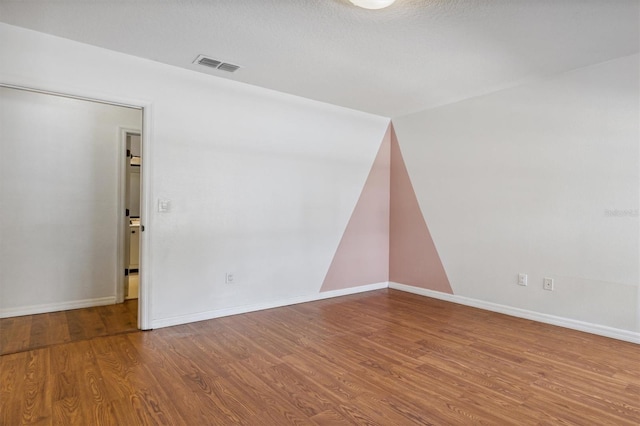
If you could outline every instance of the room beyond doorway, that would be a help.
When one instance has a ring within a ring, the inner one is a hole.
[[[123,129],[122,134],[125,156],[124,179],[124,197],[121,198],[124,205],[125,217],[124,226],[122,230],[124,237],[123,261],[124,265],[124,279],[123,286],[118,293],[118,301],[138,299],[139,295],[140,251],[140,233],[142,228],[141,221],[141,177],[142,157],[141,136],[139,132]]]
[[[95,328],[109,334],[115,324],[114,316],[121,312],[123,324],[131,323],[129,308],[135,306],[134,329],[139,328],[138,302],[129,302],[124,306],[108,306],[120,301],[117,294],[122,282],[123,269],[120,264],[124,210],[120,201],[121,170],[119,166],[121,128],[134,129],[141,135],[143,108],[82,97],[0,84],[0,118],[3,182],[0,192],[0,203],[12,207],[2,210],[0,268],[3,272],[0,282],[0,332],[6,341],[6,330],[21,330],[17,335],[11,332],[13,345],[39,339],[38,335],[49,338],[46,326],[80,311],[87,321],[90,315],[105,309],[103,326],[94,321]],[[69,324],[70,339],[87,334],[81,328]],[[60,330],[51,327],[52,335]]]

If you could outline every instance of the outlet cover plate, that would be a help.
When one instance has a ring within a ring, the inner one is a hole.
[[[523,273],[519,273],[518,276],[518,285],[523,286],[527,286],[527,274]]]

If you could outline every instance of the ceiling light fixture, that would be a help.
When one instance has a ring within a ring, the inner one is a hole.
[[[367,9],[381,9],[389,6],[394,3],[395,0],[350,0],[351,3],[357,6]]]

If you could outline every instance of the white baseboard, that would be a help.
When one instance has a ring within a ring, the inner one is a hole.
[[[431,290],[390,282],[389,288],[434,298],[499,313],[567,328],[603,336],[633,343],[640,344],[640,333],[566,318],[527,310],[461,296],[438,292]]]
[[[251,312],[326,299],[336,297],[381,289],[389,288],[425,296],[521,318],[540,322],[634,343],[640,344],[640,333],[581,321],[503,305],[462,296],[439,292],[392,282],[382,282],[374,284],[278,300],[230,308],[226,308],[179,316],[153,320],[150,325],[152,329],[166,327]]]
[[[115,304],[116,300],[115,296],[80,300],[65,302],[37,305],[13,308],[8,308],[0,309],[0,318],[5,318],[54,312],[67,310]]]
[[[167,318],[154,320],[152,322],[152,328],[154,329],[183,324],[211,319],[269,309],[331,298],[381,289],[388,287],[388,282],[382,282],[373,284],[331,291],[273,301],[242,306],[202,312],[198,313]]]

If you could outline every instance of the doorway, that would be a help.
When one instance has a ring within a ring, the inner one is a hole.
[[[6,206],[0,212],[0,347],[10,347],[12,352],[85,338],[118,332],[116,324],[121,315],[134,315],[125,322],[137,329],[144,324],[144,291],[139,295],[140,308],[123,310],[118,293],[122,285],[123,267],[120,263],[123,213],[120,204],[121,169],[120,164],[121,129],[135,129],[142,150],[144,108],[90,98],[8,85],[0,83],[0,169],[3,175],[0,190],[0,204]],[[145,211],[140,192],[144,193],[144,179],[139,179],[137,223],[141,231]],[[144,237],[138,245],[144,249]],[[138,262],[138,271],[144,262]]]
[[[124,255],[124,264],[122,288],[120,294],[121,302],[139,299],[140,255],[140,234],[142,229],[141,220],[141,180],[142,154],[141,135],[139,131],[123,128],[122,132],[125,157],[124,174],[124,195],[123,199],[125,216],[123,232],[124,238],[124,247],[122,251]]]

